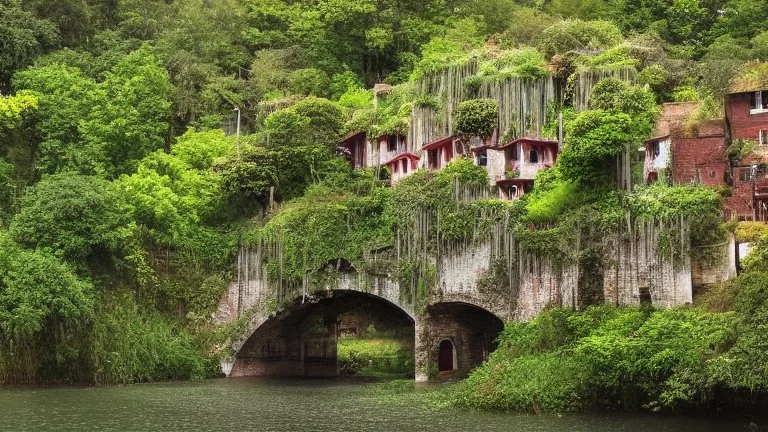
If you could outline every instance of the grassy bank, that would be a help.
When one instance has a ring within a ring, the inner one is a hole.
[[[753,273],[742,276],[736,283],[714,290],[698,305],[665,310],[635,307],[596,306],[580,312],[552,308],[528,323],[509,323],[499,338],[500,346],[487,363],[477,369],[456,388],[456,403],[462,406],[493,410],[536,412],[559,412],[601,408],[640,409],[671,412],[706,410],[710,411],[750,409],[761,404],[768,386],[768,273]],[[733,306],[724,311],[723,304]]]

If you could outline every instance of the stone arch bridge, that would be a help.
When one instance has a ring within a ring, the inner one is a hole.
[[[500,253],[498,240],[469,244],[431,259],[431,277],[423,278],[420,284],[400,283],[402,277],[391,274],[378,274],[374,271],[360,272],[344,259],[333,260],[302,280],[289,283],[269,276],[261,247],[244,247],[238,252],[238,281],[231,284],[216,316],[220,323],[240,318],[246,322],[241,335],[232,345],[233,357],[222,365],[227,376],[333,376],[337,374],[336,340],[353,326],[343,320],[350,312],[361,311],[377,324],[405,329],[409,346],[413,351],[414,376],[417,381],[426,381],[443,373],[464,374],[484,361],[495,347],[495,339],[507,320],[528,320],[548,306],[579,308],[587,304],[602,303],[629,305],[649,303],[663,308],[692,302],[691,263],[689,258],[678,260],[667,259],[655,251],[656,239],[635,238],[616,243],[614,259],[597,273],[585,274],[578,264],[563,264],[520,252]]]

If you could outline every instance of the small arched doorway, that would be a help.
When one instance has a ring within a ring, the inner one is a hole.
[[[453,342],[447,339],[445,339],[440,342],[438,356],[438,371],[443,372],[452,371],[456,369],[456,361],[455,348]]]

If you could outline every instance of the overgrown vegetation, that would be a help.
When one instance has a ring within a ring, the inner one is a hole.
[[[8,36],[0,60],[0,192],[0,382],[70,381],[108,383],[210,376],[223,338],[210,319],[231,275],[237,245],[278,237],[284,246],[283,277],[295,281],[340,257],[364,271],[371,250],[385,256],[375,270],[402,280],[414,303],[423,303],[436,276],[434,266],[412,254],[397,262],[385,252],[416,233],[454,243],[485,238],[502,220],[526,249],[572,259],[595,272],[603,258],[600,242],[628,217],[668,222],[667,243],[677,234],[671,222],[687,218],[693,245],[714,245],[722,235],[718,195],[706,188],[653,186],[631,192],[615,187],[622,174],[615,163],[650,135],[660,101],[701,100],[703,119],[714,112],[733,75],[748,60],[768,61],[768,33],[761,28],[768,6],[747,0],[622,2],[563,0],[548,2],[467,1],[435,2],[174,0],[161,2],[52,0],[0,1],[0,33]],[[416,111],[436,130],[468,138],[498,136],[514,137],[529,133],[556,135],[555,113],[564,112],[566,141],[558,165],[538,175],[534,191],[510,205],[484,193],[488,174],[469,159],[460,159],[439,172],[419,171],[389,189],[382,170],[352,172],[336,146],[346,132],[365,131],[369,138],[408,135]],[[578,364],[563,365],[558,353],[548,352],[538,375],[542,383],[594,373]],[[688,311],[662,312],[622,311],[615,316],[645,314],[639,329],[656,316],[673,321],[699,320],[717,330],[714,318]],[[650,388],[642,402],[666,408],[691,402],[672,392],[673,383]],[[583,388],[563,386],[548,402],[514,402],[521,408],[571,408],[585,404],[564,399]],[[763,83],[764,64],[751,64],[733,85]],[[753,235],[758,247],[746,266],[756,272],[764,268],[762,236]],[[598,245],[568,257],[575,237]],[[374,96],[368,88],[381,80],[395,86]],[[417,215],[439,216],[439,223],[417,225]],[[235,106],[241,115],[241,137],[234,137]],[[731,157],[744,157],[748,144],[732,146]],[[437,242],[428,239],[420,251],[433,254]],[[690,335],[686,349],[704,343]],[[649,382],[641,372],[637,383]]]
[[[657,310],[641,308],[591,307],[579,312],[550,308],[529,323],[509,323],[499,338],[500,346],[489,360],[455,390],[458,405],[487,409],[550,412],[581,410],[597,407],[679,412],[724,410],[733,411],[763,403],[768,380],[763,367],[765,360],[761,348],[766,342],[762,316],[765,312],[767,275],[762,272],[749,272],[715,297],[709,297],[702,307],[685,306],[670,310]],[[726,295],[733,300],[723,303]]]

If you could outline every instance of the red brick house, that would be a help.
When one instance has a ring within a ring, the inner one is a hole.
[[[645,142],[644,180],[648,185],[660,179],[675,184],[698,183],[713,186],[725,184],[728,170],[728,161],[726,155],[726,142],[725,129],[722,120],[694,121],[693,117],[699,109],[698,102],[664,103],[654,133],[654,137]]]
[[[742,88],[727,95],[725,99],[725,111],[729,142],[735,145],[747,146],[752,150],[740,160],[732,160],[732,181],[733,195],[726,200],[726,210],[730,217],[740,220],[751,220],[768,221],[768,89],[763,88],[751,89]]]
[[[644,178],[647,184],[661,179],[674,184],[696,183],[711,186],[730,185],[731,195],[724,200],[725,219],[768,221],[768,90],[758,89],[742,89],[725,96],[725,120],[694,121],[693,116],[699,108],[696,103],[665,104],[654,134],[645,144]],[[728,158],[728,146],[739,146],[750,150],[740,160]]]

